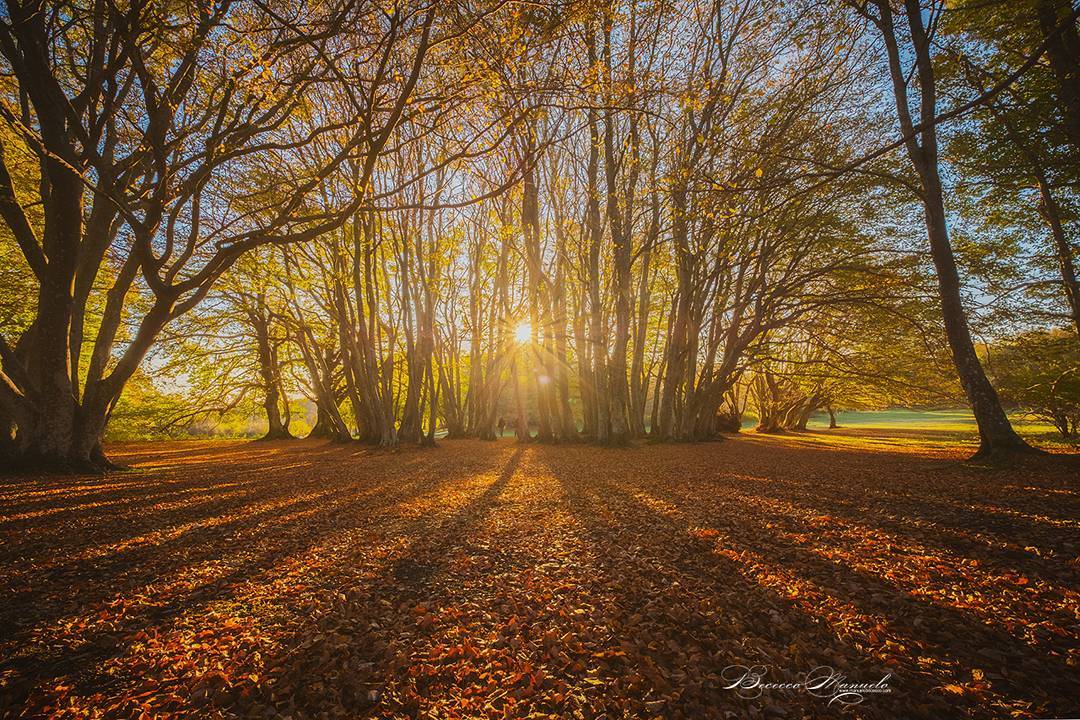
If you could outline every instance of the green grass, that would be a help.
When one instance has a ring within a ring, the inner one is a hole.
[[[843,411],[837,413],[837,421],[841,426],[872,428],[901,428],[909,430],[928,430],[961,432],[966,431],[974,432],[976,428],[974,417],[970,411],[965,409],[953,410],[925,411],[902,409],[891,409],[879,411]],[[808,426],[818,429],[828,427],[828,415],[823,413],[812,418]],[[1013,418],[1014,423],[1022,422],[1022,418]],[[1046,424],[1045,429],[1053,429]]]
[[[837,422],[842,427],[861,429],[901,430],[906,433],[919,432],[948,437],[957,441],[975,441],[977,437],[977,426],[971,411],[966,409],[934,410],[889,409],[880,411],[849,411],[837,413]],[[1053,426],[1025,415],[1017,413],[1009,415],[1014,427],[1023,437],[1049,449],[1078,447],[1077,440],[1065,441]],[[828,429],[828,414],[813,416],[808,426],[810,430]]]

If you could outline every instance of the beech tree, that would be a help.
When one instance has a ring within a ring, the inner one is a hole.
[[[261,406],[267,430],[261,440],[292,439],[290,392],[294,387],[295,343],[291,342],[285,317],[285,299],[281,290],[284,278],[278,254],[265,247],[247,253],[222,278],[200,306],[174,321],[164,329],[154,354],[162,355],[157,371],[159,375],[180,380],[190,388],[188,406],[163,419],[162,428],[183,427],[200,419],[211,420],[233,413],[249,413],[252,406]]]
[[[937,118],[937,81],[931,39],[920,0],[904,0],[899,16],[888,0],[874,0],[858,6],[859,11],[878,29],[885,49],[897,115],[907,155],[918,177],[931,256],[937,272],[938,290],[946,334],[959,379],[974,413],[980,435],[980,448],[975,456],[991,456],[1032,450],[1013,428],[975,350],[962,297],[962,283],[950,240],[939,161]],[[934,2],[929,6],[932,14],[940,11],[940,3]],[[908,78],[917,78],[917,91],[912,90]],[[905,66],[905,55],[913,58],[912,68]],[[906,24],[906,31],[900,31],[899,22]]]
[[[430,47],[435,7],[398,5],[389,15],[375,4],[313,5],[217,3],[136,4],[12,2],[0,27],[0,53],[14,82],[0,107],[3,117],[40,159],[39,189],[15,188],[5,164],[0,162],[0,210],[37,282],[35,320],[18,338],[1,337],[0,418],[12,440],[4,444],[9,461],[55,468],[95,469],[109,466],[99,442],[112,406],[165,324],[198,304],[217,280],[244,252],[261,244],[305,241],[339,227],[364,200],[360,195],[341,202],[325,191],[348,158],[365,158],[370,168],[404,112]],[[321,114],[317,99],[347,86],[351,104],[345,114]],[[95,292],[107,297],[95,337],[86,337],[86,307]],[[297,150],[317,142],[325,151],[315,163],[297,163]],[[123,322],[138,324],[132,338],[118,351],[119,331]],[[37,228],[23,209],[40,201],[44,220]],[[150,298],[145,311],[135,310],[130,300],[137,293]],[[373,69],[357,70],[352,58],[371,56]]]

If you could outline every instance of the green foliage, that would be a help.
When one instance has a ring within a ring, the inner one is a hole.
[[[990,361],[997,385],[1004,400],[1040,419],[1050,422],[1065,438],[1075,437],[1080,426],[1080,346],[1075,335],[1062,330],[1026,332],[1003,343],[992,351]]]
[[[177,394],[163,392],[156,387],[148,375],[141,370],[135,373],[125,388],[111,415],[106,438],[111,441],[160,439],[177,435],[179,431],[169,425],[171,419],[182,413],[186,403],[185,398]]]
[[[0,221],[0,331],[16,336],[31,324],[36,308],[36,288],[34,276],[8,225]],[[36,232],[40,232],[43,219],[40,205],[32,202],[37,196],[37,187],[40,181],[37,166],[37,158],[30,152],[22,138],[6,123],[0,123],[0,146],[18,201],[27,207],[25,211],[27,219]]]
[[[1045,201],[1040,190],[1054,198],[1068,239],[1077,236],[1076,217],[1080,202],[1075,189],[1080,178],[1080,159],[1066,135],[1062,106],[1052,68],[1041,62],[951,128],[947,138],[945,160],[955,180],[950,204],[955,251],[971,282],[995,300],[979,312],[986,328],[999,335],[1059,324],[1064,316],[1060,254],[1065,251],[1055,247],[1045,214]],[[942,26],[945,48],[941,53],[942,85],[952,94],[968,98],[984,92],[1012,70],[1017,60],[1042,40],[1033,2],[979,4],[976,8],[958,7],[943,17]]]

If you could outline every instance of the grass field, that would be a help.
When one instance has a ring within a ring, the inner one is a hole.
[[[974,417],[970,411],[965,409],[951,410],[923,410],[892,409],[879,411],[842,411],[837,414],[838,423],[845,426],[957,432],[958,433],[975,433],[977,429]],[[1013,415],[1010,419],[1020,432],[1038,434],[1056,432],[1051,425],[1020,415]],[[828,428],[828,414],[814,415],[809,425],[812,428]]]
[[[110,476],[15,478],[0,483],[0,717],[399,718],[917,718],[1066,717],[1080,711],[1080,491],[1076,461],[1046,457],[1019,468],[987,468],[961,462],[968,449],[927,437],[866,427],[766,437],[747,432],[722,442],[613,449],[462,440],[388,452],[313,441],[114,444],[109,451],[133,470]],[[828,666],[855,682],[884,683],[889,689],[845,710],[827,697],[777,690],[749,699],[726,687],[732,666],[765,666],[770,682],[793,682],[813,667]]]
[[[977,427],[973,415],[967,409],[939,410],[921,410],[891,409],[879,411],[842,411],[837,413],[837,420],[841,427],[862,433],[868,437],[874,434],[889,436],[893,442],[929,443],[937,447],[948,447],[959,443],[966,446],[977,444]],[[1053,426],[1020,414],[1015,414],[1010,417],[1014,427],[1023,437],[1045,449],[1057,452],[1075,452],[1080,446],[1077,440],[1064,440]],[[820,414],[812,417],[808,425],[810,433],[828,431],[828,414]],[[744,429],[752,429],[756,424],[756,418],[746,417],[743,423]]]

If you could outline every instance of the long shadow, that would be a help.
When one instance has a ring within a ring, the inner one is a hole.
[[[834,548],[843,552],[848,541],[846,534],[869,534],[879,531],[883,523],[867,524],[865,515],[861,521],[853,519],[847,523],[836,521],[844,515],[832,511],[828,505],[803,505],[785,500],[784,504],[789,508],[773,512],[755,507],[745,506],[745,516],[775,521],[769,526],[789,534],[787,545],[803,545],[798,549],[810,551],[818,549],[828,553]],[[1024,572],[1014,564],[1008,564],[1008,556],[1004,562],[998,556],[1008,551],[987,548],[983,546],[983,553],[977,553],[977,566],[958,567],[968,558],[938,557],[930,546],[925,548],[929,553],[929,565],[944,572],[938,582],[958,582],[957,591],[979,593],[996,589],[991,570],[1005,577],[1017,578]],[[1051,589],[1044,598],[1036,588],[1008,586],[1003,589],[1016,598],[1023,594],[1061,605],[1055,610],[1034,610],[1036,617],[1024,617],[1033,610],[1023,603],[1022,613],[1014,619],[1036,622],[1053,620],[1061,627],[1069,627],[1075,620],[1075,616],[1067,612],[1059,588],[1057,594]],[[904,538],[900,536],[897,547],[891,545],[878,557],[903,564],[910,550],[903,546]],[[811,517],[826,513],[828,521],[824,529],[824,542],[818,532],[822,526]],[[1008,613],[1018,608],[998,606],[998,610],[1005,614],[1000,619],[1011,619]],[[1033,572],[1030,577],[1038,580],[1040,576],[1038,572]],[[859,547],[846,551],[859,553]],[[876,555],[882,549],[874,547],[873,551]],[[1025,576],[1025,586],[1031,580]],[[998,577],[997,582],[1009,582]],[[838,530],[841,537],[833,537]]]
[[[60,524],[64,518],[80,513],[93,512],[97,514],[122,514],[134,505],[146,505],[156,511],[159,505],[181,505],[189,500],[187,496],[213,493],[217,498],[243,492],[239,482],[207,483],[171,490],[163,490],[152,495],[145,495],[129,492],[124,494],[112,493],[111,497],[90,501],[85,498],[80,498],[76,501],[70,498],[63,498],[67,504],[58,506],[55,498],[36,507],[17,510],[5,507],[5,514],[0,517],[0,526],[30,520],[36,523],[47,523]]]
[[[421,517],[409,533],[412,539],[397,550],[383,568],[350,593],[344,603],[281,641],[282,652],[266,662],[272,670],[269,681],[259,689],[259,697],[282,713],[294,708],[335,706],[363,716],[382,700],[374,688],[384,687],[411,663],[410,638],[390,635],[390,629],[415,625],[417,616],[412,613],[427,606],[446,603],[446,585],[455,581],[449,559],[467,547],[469,536],[500,501],[500,497],[520,465],[524,449],[516,447],[494,480],[479,493],[449,514],[436,519]],[[397,605],[385,603],[388,596],[397,600]]]
[[[629,483],[629,487],[641,489],[675,506],[687,516],[689,525],[697,523],[707,527],[719,527],[736,541],[758,554],[767,564],[788,569],[796,575],[810,580],[833,597],[850,604],[861,611],[888,617],[897,630],[920,643],[924,649],[963,669],[978,668],[997,663],[1004,672],[995,684],[1012,697],[1028,700],[1049,711],[1066,712],[1068,699],[1080,693],[1080,683],[1069,679],[1075,672],[1067,666],[1068,639],[1053,644],[1061,654],[1056,658],[1049,657],[1009,633],[988,625],[962,610],[946,607],[913,595],[874,575],[852,569],[821,557],[807,548],[794,545],[762,523],[746,522],[756,514],[749,508],[733,508],[727,516],[717,518],[699,504],[687,503],[686,499],[657,485]],[[1010,676],[1002,658],[1015,659],[1024,666],[1023,675]],[[606,486],[612,493],[628,493],[628,487],[607,481]],[[791,522],[793,518],[776,516],[774,520]],[[1032,683],[1034,677],[1042,678],[1039,683]],[[813,530],[803,525],[801,531]]]
[[[991,533],[982,528],[956,527],[891,509],[886,502],[875,504],[830,496],[826,498],[819,493],[803,492],[789,492],[782,496],[770,493],[769,497],[781,499],[810,513],[826,514],[854,525],[872,524],[875,528],[896,536],[903,542],[910,540],[931,550],[940,550],[978,561],[984,571],[1015,572],[1034,578],[1042,578],[1064,584],[1076,584],[1080,574],[1071,557],[1052,552],[1045,554],[1031,546],[1038,541],[1030,534],[1010,537],[1000,533]],[[721,492],[728,479],[715,482],[716,491]],[[736,479],[731,479],[732,486],[746,487]],[[1051,541],[1048,545],[1052,551],[1056,543]]]
[[[227,513],[235,516],[229,520],[208,525],[193,525],[164,540],[117,549],[102,557],[69,560],[30,571],[19,578],[21,589],[13,591],[8,609],[20,608],[19,614],[9,617],[0,610],[0,622],[6,622],[9,630],[17,633],[27,627],[54,622],[77,607],[93,606],[157,578],[172,576],[187,568],[221,556],[223,543],[241,534],[245,543],[257,542],[280,529],[280,518],[314,508],[332,506],[351,494],[346,488],[278,504],[258,511],[243,513],[229,512],[238,506],[209,504],[197,517],[201,519],[218,517]],[[62,597],[64,591],[87,581],[92,578],[92,589],[82,592],[60,607],[34,601],[39,598]]]
[[[665,716],[692,717],[726,717],[726,711],[740,717],[768,705],[773,711],[813,717],[829,711],[823,701],[801,694],[782,693],[755,701],[741,700],[725,687],[718,673],[727,665],[771,665],[770,681],[791,683],[813,667],[829,664],[855,678],[873,682],[891,671],[833,633],[828,626],[797,611],[787,598],[746,578],[737,563],[713,552],[713,542],[687,534],[687,528],[664,516],[615,482],[595,476],[586,466],[550,459],[547,465],[565,489],[568,507],[597,548],[607,550],[598,560],[617,596],[614,608],[618,618],[601,617],[644,655],[630,659],[629,666],[657,662],[662,672],[651,680],[648,694],[664,696],[673,690],[663,682],[664,674],[684,676],[677,698],[663,706]],[[895,717],[895,704],[890,697],[872,697],[860,709],[861,717]],[[910,693],[913,682],[905,677],[901,692]],[[677,643],[675,647],[665,647],[665,641]],[[698,661],[687,665],[687,656]]]
[[[311,462],[340,456],[343,446],[319,441],[290,446],[263,445],[254,447],[247,443],[203,444],[190,448],[168,449],[156,444],[143,452],[123,457],[123,461],[133,466],[128,470],[111,474],[74,476],[52,475],[20,477],[14,482],[0,482],[0,505],[17,507],[19,502],[56,502],[56,493],[62,493],[62,499],[69,502],[100,493],[131,491],[155,487],[162,483],[188,482],[191,476],[199,477],[208,472],[218,472],[242,462],[244,470],[253,471],[270,470],[283,461],[294,462],[299,458]],[[170,456],[177,456],[177,462],[165,463],[159,461]]]
[[[4,546],[4,554],[39,571],[35,580],[56,576],[59,583],[67,582],[66,576],[83,572],[108,572],[114,569],[138,569],[143,562],[181,559],[175,549],[227,536],[238,527],[246,526],[261,517],[269,517],[292,510],[305,501],[302,496],[324,493],[329,501],[357,492],[355,487],[343,486],[329,492],[324,479],[312,473],[298,482],[283,483],[270,471],[257,477],[237,483],[239,487],[228,496],[190,497],[188,503],[166,508],[147,508],[134,496],[132,505],[114,513],[88,509],[77,518],[55,523],[32,518],[12,522],[5,530],[20,537]],[[235,477],[227,466],[210,485],[197,480],[195,490],[227,483]],[[52,558],[74,555],[74,559],[47,562],[40,568],[33,566],[33,559],[47,554]],[[254,499],[264,506],[273,506],[291,498],[298,499],[265,510],[252,512],[249,507]],[[382,483],[368,483],[362,492],[376,492]],[[98,554],[94,549],[117,545],[116,550]],[[149,533],[161,537],[153,541],[139,541]],[[234,518],[224,522],[211,522],[220,517]],[[415,464],[411,462],[401,466],[402,472]],[[90,560],[78,560],[79,555],[90,555]],[[169,566],[158,564],[160,571],[167,571]]]
[[[1059,582],[1074,584],[1078,573],[1071,554],[1060,550],[1072,530],[1059,524],[972,508],[957,507],[957,497],[981,504],[989,501],[1010,510],[1073,521],[1080,516],[1080,499],[1054,491],[1056,486],[1069,484],[1068,476],[1052,465],[1045,473],[1032,475],[1011,471],[988,473],[968,470],[956,463],[940,468],[921,459],[900,458],[883,466],[883,458],[836,448],[828,457],[828,471],[807,466],[806,460],[784,448],[770,448],[767,457],[744,453],[739,474],[720,470],[693,479],[721,493],[731,485],[747,493],[780,498],[857,522],[871,521],[903,537],[916,537],[922,544],[974,555],[981,561],[1015,566],[1024,573],[1056,578]],[[1043,490],[1010,490],[1019,476],[1049,485]],[[866,482],[867,473],[875,474],[875,482]]]
[[[84,480],[77,478],[45,478],[25,483],[15,492],[4,493],[0,500],[5,516],[43,509],[55,509],[58,502],[68,507],[76,507],[81,503],[91,502],[95,509],[114,500],[137,499],[145,505],[176,493],[195,491],[201,487],[212,487],[223,474],[235,479],[250,475],[255,480],[282,470],[285,465],[296,465],[297,461],[312,467],[326,461],[340,459],[344,447],[336,444],[294,448],[304,454],[286,454],[275,448],[240,451],[236,448],[223,448],[201,461],[163,465],[154,464],[147,457],[142,464],[129,471],[103,477],[97,476]]]
[[[771,482],[739,481],[744,493],[795,499],[833,515],[834,494],[856,503],[862,480],[845,489],[837,478],[815,499],[813,473],[782,467],[799,454],[774,453],[765,459],[730,442],[718,450],[649,448],[668,455],[682,483],[642,476],[631,451],[613,451],[610,465],[595,467],[595,450],[574,447],[494,449],[448,463],[439,448],[422,454],[353,458],[337,448],[303,470],[288,469],[302,458],[275,452],[273,462],[235,467],[252,496],[230,498],[215,507],[239,517],[145,546],[126,547],[98,562],[60,561],[101,582],[100,588],[57,577],[49,592],[68,588],[64,610],[85,611],[91,598],[120,598],[180,574],[221,562],[221,572],[170,592],[125,617],[119,627],[94,627],[80,634],[78,648],[32,646],[0,662],[0,676],[12,680],[0,701],[0,715],[24,700],[30,689],[72,682],[82,694],[116,696],[140,681],[138,662],[109,663],[132,652],[141,630],[164,634],[189,628],[194,619],[215,629],[217,603],[249,607],[253,620],[274,623],[259,662],[245,661],[263,677],[242,696],[179,698],[162,713],[245,715],[252,711],[308,716],[317,708],[337,707],[350,716],[410,716],[420,708],[387,702],[378,689],[403,683],[449,704],[462,685],[419,685],[413,654],[428,650],[427,609],[469,604],[477,614],[500,613],[487,593],[550,592],[536,552],[555,551],[548,539],[531,545],[519,526],[502,535],[498,529],[517,517],[504,496],[523,488],[522,457],[540,458],[561,491],[547,503],[528,496],[529,509],[569,513],[593,561],[578,570],[585,597],[605,597],[583,624],[560,624],[564,640],[605,656],[583,668],[550,668],[552,675],[580,684],[588,677],[581,716],[745,717],[768,703],[794,717],[838,716],[815,699],[782,695],[756,702],[739,700],[721,688],[717,673],[727,664],[760,662],[775,666],[774,681],[791,678],[817,664],[834,665],[855,681],[876,681],[886,670],[896,673],[893,695],[868,697],[855,713],[867,719],[954,717],[964,712],[938,690],[943,676],[920,673],[911,662],[891,669],[840,634],[833,625],[747,573],[741,562],[716,553],[716,541],[690,534],[691,526],[716,527],[775,567],[786,569],[862,612],[888,615],[894,627],[960,669],[987,666],[977,653],[984,643],[1018,659],[1014,677],[993,682],[1015,697],[1043,702],[1037,690],[1016,689],[1046,673],[1066,703],[1076,685],[1061,679],[1062,667],[1006,633],[983,626],[967,614],[902,594],[881,578],[837,565],[786,539],[785,530],[809,531],[796,516],[778,517],[776,530],[761,526],[762,510],[722,499],[723,478],[717,480],[716,461],[743,462]],[[180,529],[183,507],[148,516],[136,529]],[[64,552],[63,522],[37,542],[42,552]],[[90,537],[129,538],[133,528],[101,528],[84,515]],[[31,616],[43,595],[18,595],[15,613]],[[36,624],[0,640],[0,653],[30,638]],[[293,500],[279,509],[242,513],[252,501]],[[512,714],[562,711],[565,706],[519,705]],[[904,464],[892,477],[940,466],[930,462]],[[186,518],[213,519],[215,510],[202,505]],[[466,555],[481,562],[466,573],[458,562]],[[135,516],[119,511],[101,516],[110,523]],[[837,450],[836,471],[849,467],[850,457]],[[386,472],[369,477],[360,470],[369,462]],[[161,671],[147,664],[147,677],[161,684]],[[927,501],[950,497],[947,488],[937,488]],[[563,601],[551,619],[574,609]],[[659,504],[672,507],[678,516],[657,511]],[[295,575],[309,590],[291,589]],[[885,511],[889,498],[873,499]],[[708,481],[693,487],[695,474]]]
[[[844,495],[885,504],[898,512],[961,529],[977,527],[1011,538],[1021,537],[1057,526],[1033,518],[1011,515],[1008,511],[1044,515],[1052,521],[1074,522],[1080,512],[1080,499],[1063,498],[1047,493],[1046,497],[1016,494],[1012,499],[1001,493],[1005,479],[1027,471],[978,471],[955,462],[905,455],[895,458],[883,458],[881,454],[833,447],[812,448],[826,457],[828,465],[805,474],[808,448],[769,446],[767,454],[741,451],[739,459],[747,463],[738,472],[765,478],[770,485],[780,485],[802,495]],[[1068,483],[1068,473],[1055,463],[1043,468],[1054,484]],[[705,480],[727,481],[722,467]],[[958,501],[987,504],[988,508],[956,506]],[[876,475],[873,484],[863,481],[869,471]],[[1000,493],[991,500],[986,494],[995,490]],[[934,506],[933,499],[940,499],[942,506]],[[995,504],[1006,512],[994,511]]]
[[[153,507],[158,495],[132,495],[128,506],[112,509],[88,508],[77,517],[55,522],[33,518],[13,522],[23,523],[20,528],[32,529],[36,535],[52,532],[69,531],[73,523],[86,522],[99,532],[92,540],[91,544],[118,542],[136,537],[140,531],[153,530],[158,532],[169,529],[165,523],[178,527],[200,519],[212,518],[234,510],[246,508],[254,497],[266,502],[295,495],[301,489],[309,489],[313,492],[323,489],[327,482],[317,474],[318,465],[312,465],[297,482],[283,483],[276,480],[281,472],[276,465],[262,470],[253,477],[243,479],[252,472],[244,468],[239,473],[226,467],[212,483],[198,482],[193,486],[179,491],[189,495],[187,502],[160,507]],[[214,489],[223,485],[232,486],[232,490],[223,495],[212,493]],[[121,519],[124,523],[111,523],[115,519]],[[401,466],[402,471],[415,463]],[[197,493],[205,493],[207,497],[198,497]]]
[[[520,465],[523,449],[517,447],[495,481],[485,489],[483,493],[448,518],[426,531],[403,551],[390,565],[388,573],[401,582],[405,595],[416,595],[423,594],[431,578],[445,571],[445,561],[448,555],[460,546],[470,530],[480,522],[496,501]]]
[[[40,611],[41,588],[19,597],[8,608],[11,617],[19,619],[19,626],[7,625],[1,647],[18,648],[20,642],[29,640],[29,633],[70,610],[86,610],[108,597],[121,597],[149,583],[165,582],[182,568],[195,568],[228,556],[233,564],[226,573],[216,575],[210,580],[193,584],[124,618],[121,632],[111,627],[83,633],[78,639],[82,650],[72,652],[63,647],[45,650],[23,649],[0,662],[0,674],[12,673],[8,685],[13,697],[48,678],[86,676],[81,684],[95,686],[105,681],[89,670],[126,650],[129,638],[152,627],[165,633],[173,621],[212,602],[230,597],[237,582],[257,580],[261,573],[272,571],[283,559],[314,549],[329,535],[369,524],[371,519],[417,497],[434,492],[453,478],[425,472],[398,483],[393,475],[372,486],[369,482],[360,495],[354,483],[334,490],[328,498],[308,502],[306,515],[295,520],[278,517],[265,517],[252,526],[252,516],[237,518],[199,538],[196,554],[175,552],[193,543],[191,535],[177,541],[177,546],[165,555],[160,544],[151,548],[145,559],[158,561],[137,568],[131,577],[101,577],[97,586],[66,584],[71,598],[59,608],[51,606],[44,612]],[[245,548],[260,548],[238,563],[229,543],[241,538]],[[382,491],[374,503],[369,496],[378,489]],[[182,556],[182,562],[170,562],[177,555]]]

